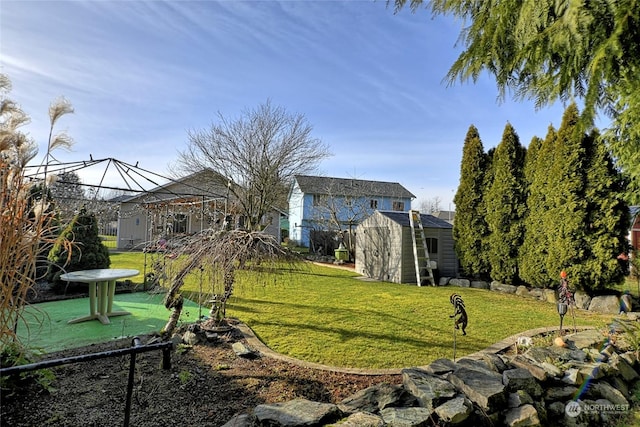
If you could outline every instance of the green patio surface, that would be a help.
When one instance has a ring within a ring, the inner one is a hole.
[[[69,320],[89,314],[89,298],[80,298],[48,302],[27,306],[22,319],[18,324],[17,332],[23,344],[34,350],[47,353],[111,341],[160,331],[165,325],[171,312],[163,306],[164,294],[150,294],[146,292],[115,294],[113,311],[129,311],[131,315],[109,317],[111,324],[105,325],[96,319],[74,324],[67,324]],[[205,307],[200,308],[196,303],[186,299],[180,320],[181,323],[191,323],[196,321],[201,313],[206,316],[209,310]]]

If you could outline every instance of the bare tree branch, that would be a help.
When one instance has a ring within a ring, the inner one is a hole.
[[[218,112],[218,122],[211,125],[208,130],[190,131],[188,147],[180,154],[178,162],[181,168],[190,172],[196,172],[205,168],[209,168],[226,177],[230,182],[230,192],[248,222],[245,226],[250,230],[259,230],[261,226],[260,221],[270,210],[277,207],[284,208],[290,184],[294,175],[314,171],[321,160],[329,156],[328,147],[318,139],[312,136],[312,127],[302,114],[289,114],[283,107],[275,107],[268,101],[253,110],[247,110],[238,119],[230,120]]]

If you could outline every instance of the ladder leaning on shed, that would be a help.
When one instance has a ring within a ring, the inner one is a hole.
[[[425,233],[421,219],[420,212],[416,210],[409,210],[409,216],[413,247],[417,285],[421,286],[425,281],[435,287],[435,281],[432,270],[427,245]]]

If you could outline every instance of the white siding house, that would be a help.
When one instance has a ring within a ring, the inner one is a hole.
[[[370,215],[377,209],[407,212],[411,209],[411,201],[416,197],[399,183],[303,175],[296,175],[289,197],[289,236],[291,240],[303,246],[311,247],[312,243],[310,238],[313,230],[335,232],[342,231],[348,233],[353,233],[359,222]]]
[[[357,239],[355,268],[357,273],[379,280],[397,283],[416,283],[416,278],[412,234],[410,225],[409,214],[405,212],[377,211],[362,221],[356,230]],[[433,273],[437,276],[458,277],[458,261],[454,248],[452,225],[446,221],[428,214],[420,214],[421,220],[424,228],[431,262],[435,261],[438,269]]]
[[[242,216],[233,211],[233,202],[230,198],[227,179],[210,170],[204,170],[137,195],[121,200],[118,220],[117,249],[142,249],[153,246],[161,239],[170,240],[182,236],[199,232],[210,227],[222,227],[226,222],[231,227],[242,227]],[[263,219],[265,227],[264,232],[280,238],[280,211],[274,210]]]

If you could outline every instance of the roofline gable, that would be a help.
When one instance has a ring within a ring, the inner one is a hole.
[[[351,195],[357,191],[363,196],[371,196],[415,199],[416,196],[399,183],[395,182],[364,180],[349,178],[344,178],[302,175],[294,175],[295,182],[303,193],[308,194],[318,194],[338,196],[344,196]]]

